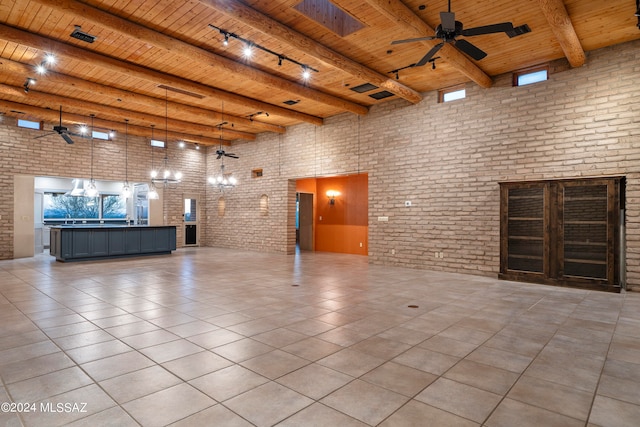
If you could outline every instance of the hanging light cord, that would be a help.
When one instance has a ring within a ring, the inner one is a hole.
[[[129,183],[128,182],[128,119],[125,119],[125,182]]]
[[[94,154],[94,141],[93,137],[94,121],[94,116],[95,115],[91,114],[91,131],[90,129],[91,134],[90,138],[91,144],[91,182],[93,182],[93,176],[94,164],[93,160]]]

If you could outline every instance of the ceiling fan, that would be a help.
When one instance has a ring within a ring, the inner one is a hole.
[[[70,132],[67,127],[62,126],[62,106],[60,106],[59,125],[53,127],[54,133],[58,133],[68,144],[74,144],[74,142],[70,136],[84,137],[84,135],[77,133]],[[40,135],[34,138],[35,139],[41,138],[52,134],[51,132],[46,134]]]
[[[507,22],[465,29],[460,21],[455,21],[455,13],[451,11],[451,0],[448,1],[448,12],[440,12],[441,23],[436,28],[436,35],[432,36],[393,41],[391,44],[399,44],[420,41],[439,39],[442,41],[436,45],[419,61],[413,66],[423,66],[443,47],[445,43],[450,43],[475,60],[480,60],[487,56],[485,52],[471,43],[465,40],[456,40],[457,35],[466,37],[503,32],[507,33],[515,31],[512,22]]]
[[[228,153],[223,150],[222,145],[222,126],[228,123],[226,121],[218,125],[220,132],[220,144],[219,149],[216,150],[217,158],[215,159],[221,159],[223,156],[237,159],[239,158],[238,156],[232,153]]]

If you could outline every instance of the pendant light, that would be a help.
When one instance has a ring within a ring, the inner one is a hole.
[[[219,125],[220,137],[220,145],[217,151],[218,157],[221,161],[220,167],[220,171],[217,176],[208,178],[208,182],[219,189],[222,192],[233,189],[238,183],[237,179],[230,173],[226,173],[224,167],[224,157],[238,158],[236,155],[225,152],[222,147],[222,139],[223,125],[227,123],[225,121]],[[224,104],[222,104],[222,117],[224,120]]]
[[[169,165],[168,156],[168,100],[167,91],[165,88],[165,98],[166,102],[165,107],[165,154],[164,158],[162,162],[162,173],[160,177],[155,170],[152,173],[152,182],[156,184],[161,182],[165,187],[169,184],[176,184],[181,182],[182,173],[177,171],[173,172]]]
[[[91,113],[90,145],[91,143],[91,178],[85,189],[85,196],[90,198],[94,198],[98,196],[98,192],[93,175],[93,168],[94,142],[93,135],[94,123],[94,119],[95,115]]]
[[[121,192],[122,196],[127,200],[131,195],[131,188],[128,181],[128,119],[125,119],[125,180]]]
[[[154,166],[153,149],[154,133],[154,129],[155,125],[152,124],[151,127],[152,133],[150,146],[151,152],[151,159],[152,167],[150,175],[151,175],[151,181],[148,187],[147,199],[152,200],[159,199],[159,195],[156,189],[155,185],[153,181],[157,175],[157,171],[156,171]]]

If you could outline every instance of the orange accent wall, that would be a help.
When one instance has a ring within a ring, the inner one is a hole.
[[[314,238],[316,251],[334,252],[364,255],[368,255],[368,174],[363,174],[325,178],[312,178],[297,180],[296,187],[298,192],[314,194]],[[331,205],[325,193],[330,190],[338,191],[342,194],[335,198],[335,204]]]

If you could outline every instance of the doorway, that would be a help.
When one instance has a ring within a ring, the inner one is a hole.
[[[184,246],[196,246],[199,244],[198,233],[199,216],[198,211],[199,208],[198,203],[198,199],[194,197],[185,197],[183,206],[184,206],[183,216],[184,226]]]
[[[298,203],[298,242],[300,250],[310,251],[314,251],[313,236],[313,199],[314,195],[309,193],[297,193]]]

